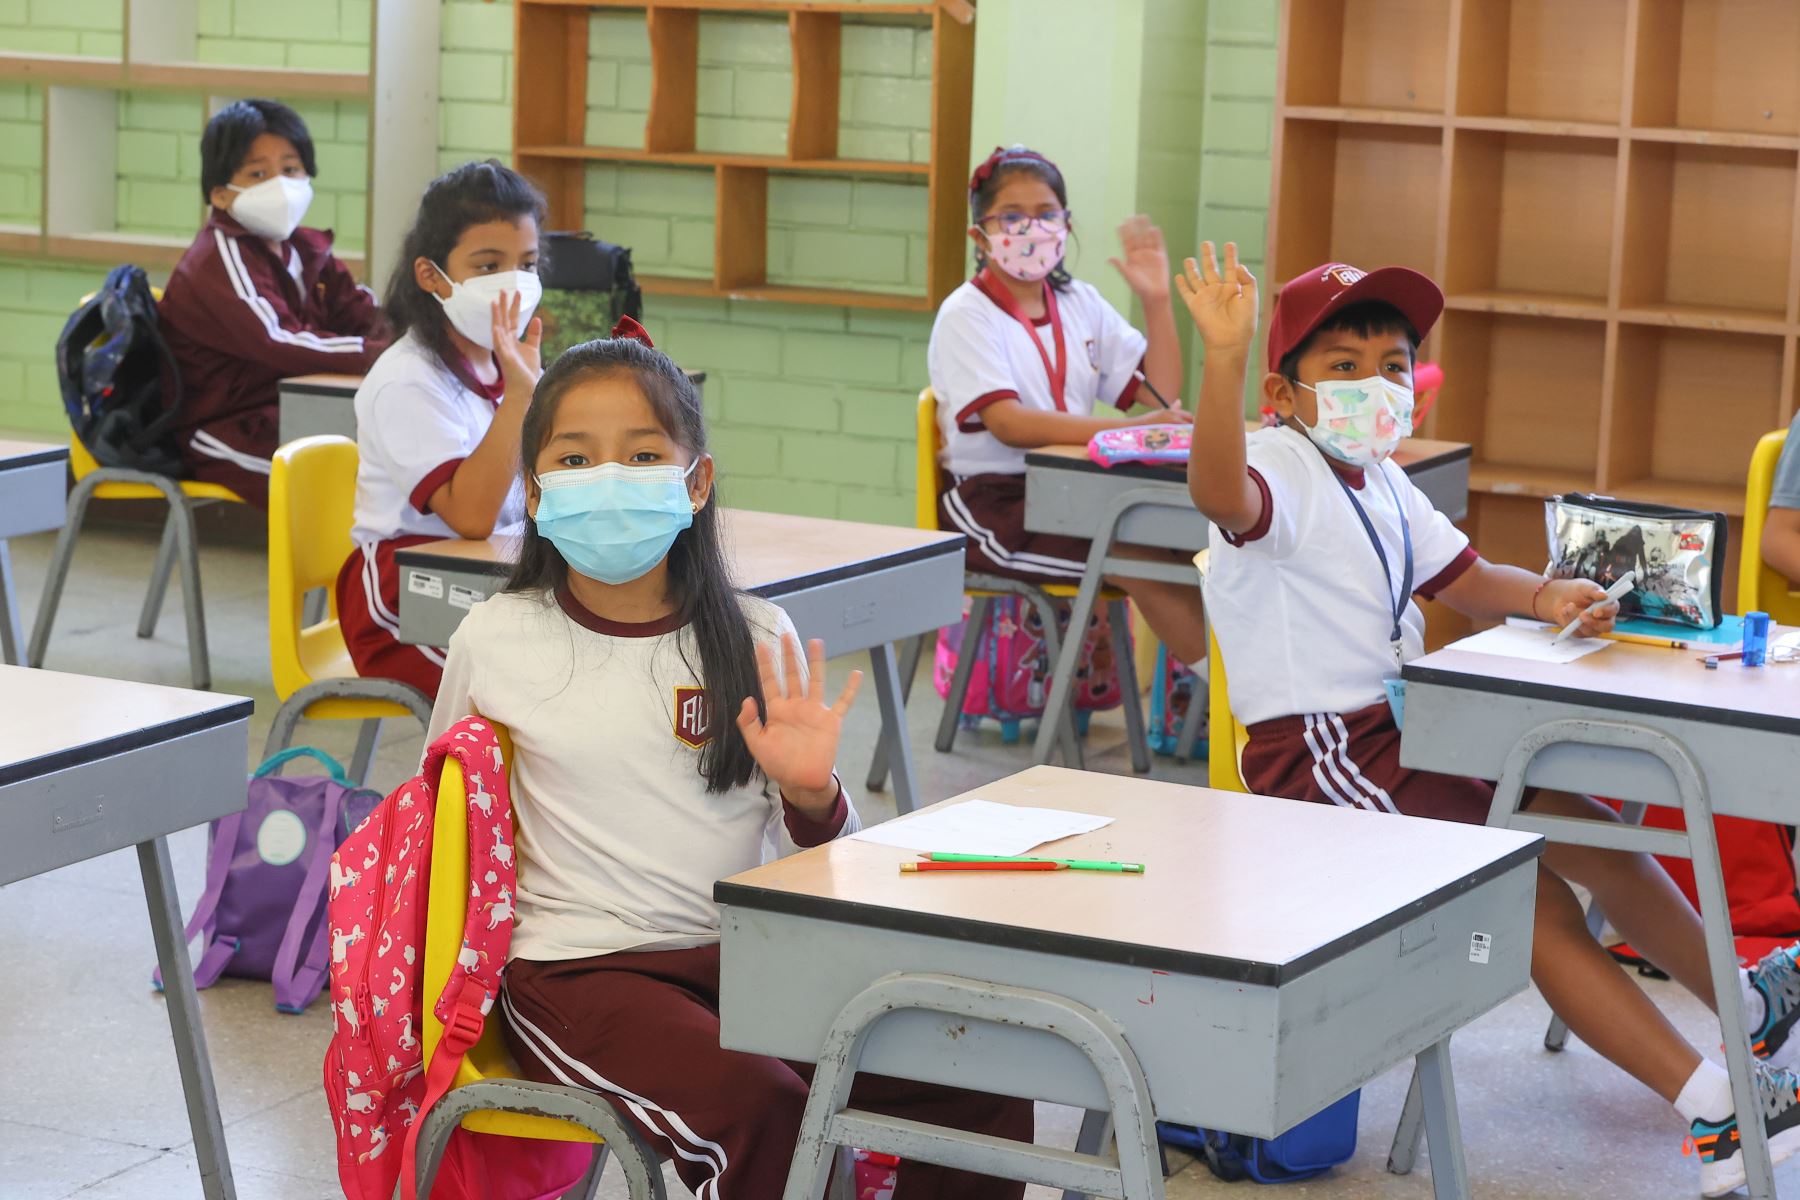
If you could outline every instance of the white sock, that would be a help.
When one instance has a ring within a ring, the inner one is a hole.
[[[1723,1067],[1703,1058],[1673,1103],[1683,1120],[1691,1124],[1695,1120],[1722,1121],[1733,1113],[1734,1106],[1729,1075]]]
[[[1750,972],[1740,968],[1738,973],[1747,1028],[1753,1032],[1761,1026],[1767,1015],[1766,999],[1752,984]]]

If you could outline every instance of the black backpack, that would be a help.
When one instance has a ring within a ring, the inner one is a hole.
[[[58,341],[56,356],[61,394],[73,431],[101,465],[174,476],[181,474],[181,461],[172,435],[181,400],[179,378],[171,353],[159,332],[156,305],[143,269],[125,264],[110,271],[103,286],[71,315]],[[174,393],[164,404],[164,378],[173,382]]]
[[[543,265],[540,272],[543,288],[550,289],[609,292],[609,312],[606,326],[609,330],[623,315],[638,319],[642,317],[642,292],[633,275],[630,249],[596,239],[590,232],[548,232]]]

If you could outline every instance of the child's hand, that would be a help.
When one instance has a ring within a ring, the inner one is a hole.
[[[835,704],[827,706],[824,699],[824,643],[816,638],[807,643],[808,682],[802,686],[798,642],[793,636],[783,636],[784,671],[778,677],[771,648],[762,643],[756,649],[766,717],[759,720],[754,697],[746,697],[736,722],[752,755],[767,776],[797,805],[807,809],[806,799],[818,798],[819,816],[830,811],[836,800],[836,789],[832,787],[842,718],[849,712],[863,675],[854,670]]]
[[[1139,300],[1147,304],[1168,299],[1170,271],[1162,231],[1146,215],[1138,214],[1131,217],[1119,227],[1119,235],[1124,257],[1108,259],[1112,266],[1117,269]]]
[[[1158,409],[1128,418],[1123,423],[1127,425],[1143,426],[1164,425],[1192,425],[1194,420],[1193,414],[1180,408]]]
[[[1546,584],[1536,599],[1534,615],[1561,628],[1595,604],[1605,600],[1605,590],[1592,581],[1581,579],[1557,579]],[[1577,634],[1584,637],[1595,637],[1611,632],[1619,611],[1619,604],[1616,600],[1607,602],[1593,614],[1583,616]]]
[[[492,327],[496,358],[505,382],[505,390],[508,397],[522,396],[527,403],[542,373],[541,350],[542,321],[534,315],[522,339],[514,335],[522,301],[519,292],[504,293],[491,304]]]
[[[1248,351],[1254,340],[1258,316],[1258,297],[1256,280],[1250,271],[1238,262],[1236,243],[1226,243],[1225,269],[1222,275],[1218,267],[1213,242],[1202,242],[1200,263],[1191,257],[1184,262],[1184,274],[1176,278],[1176,285],[1209,351]]]

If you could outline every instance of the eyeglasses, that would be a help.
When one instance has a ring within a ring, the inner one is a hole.
[[[984,225],[991,221],[996,222],[1003,233],[1013,236],[1021,236],[1028,233],[1034,224],[1046,232],[1054,232],[1067,229],[1071,215],[1069,210],[1064,209],[1035,214],[1018,211],[1006,211],[989,214],[979,222]]]

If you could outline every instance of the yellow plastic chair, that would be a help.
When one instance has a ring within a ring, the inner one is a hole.
[[[1240,758],[1248,740],[1247,728],[1237,721],[1230,708],[1228,685],[1222,655],[1215,634],[1209,625],[1208,634],[1209,739],[1211,750],[1208,761],[1209,786],[1216,789],[1240,792],[1249,792],[1241,776]]]
[[[591,1143],[598,1147],[590,1171],[568,1196],[594,1196],[610,1150],[626,1172],[631,1200],[666,1200],[658,1156],[600,1095],[580,1089],[543,1084],[521,1079],[501,1036],[499,1012],[490,1012],[480,1039],[463,1059],[450,1090],[430,1111],[423,1113],[417,1153],[419,1196],[424,1200],[450,1135],[459,1126],[474,1132],[550,1141]],[[461,765],[453,758],[445,758],[436,801],[424,944],[422,1053],[428,1066],[443,1037],[444,1027],[433,1011],[460,953],[469,889],[467,801]],[[495,724],[505,760],[510,763],[513,749],[505,729]]]
[[[382,719],[411,716],[428,727],[433,702],[414,687],[397,681],[359,677],[347,651],[336,611],[335,580],[354,547],[351,536],[359,454],[355,442],[334,435],[297,439],[277,449],[270,478],[268,569],[270,659],[274,687],[281,704],[271,724],[264,757],[286,749],[301,719],[363,721],[351,770],[352,779],[362,782],[377,747]],[[303,615],[306,593],[322,588],[329,598],[323,619],[307,624]]]
[[[1748,476],[1737,598],[1738,612],[1762,611],[1768,613],[1776,623],[1800,626],[1800,595],[1793,583],[1763,561],[1761,546],[1777,463],[1786,443],[1788,430],[1780,430],[1763,435],[1753,453]]]
[[[967,626],[976,630],[985,626],[993,601],[1004,596],[1018,596],[1035,609],[1046,632],[1049,661],[1056,662],[1059,649],[1055,601],[1073,600],[1079,587],[1068,584],[1034,584],[978,572],[965,572],[965,592],[973,601]],[[1115,646],[1133,770],[1141,774],[1150,771],[1150,753],[1134,657],[1124,650],[1130,643],[1130,615],[1125,592],[1103,587],[1099,598],[1108,613]],[[943,443],[934,392],[929,386],[920,392],[916,407],[915,524],[921,530],[939,531],[937,499],[946,486],[939,463]],[[974,669],[975,655],[961,654],[934,743],[940,753],[953,749],[962,707]],[[920,636],[904,648],[900,668],[903,701],[909,694],[919,661],[936,645],[936,632]],[[1083,753],[1074,727],[1072,706],[1061,737],[1066,764],[1080,768]],[[885,742],[878,745],[866,786],[878,792],[886,780],[887,765]]]
[[[140,615],[136,636],[147,639],[154,633],[172,571],[180,563],[192,686],[203,690],[210,687],[210,664],[206,638],[194,510],[214,502],[245,503],[235,492],[219,484],[178,479],[149,472],[101,466],[77,435],[70,433],[70,464],[75,486],[68,497],[66,519],[55,546],[27,652],[27,665],[41,667],[89,500],[163,500],[169,506],[157,559]],[[152,289],[153,299],[162,300],[161,289]]]

